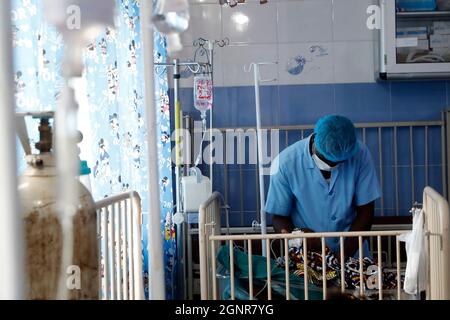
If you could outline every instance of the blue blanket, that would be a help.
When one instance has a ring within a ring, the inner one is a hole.
[[[249,300],[249,295],[248,290],[249,286],[248,281],[249,277],[248,254],[237,248],[234,249],[235,295],[236,300]],[[219,248],[217,256],[218,268],[219,281],[222,293],[221,298],[227,300],[231,298],[230,281],[229,275],[230,269],[230,250],[228,244]],[[265,288],[260,290],[267,292],[267,266],[266,257],[256,255],[252,255],[253,279],[254,286],[257,288]],[[277,295],[282,298],[286,296],[285,275],[285,269],[278,267],[276,261],[271,259],[270,262],[271,264],[272,294]],[[304,281],[303,277],[297,276],[290,272],[289,281],[290,279],[290,300],[304,300]],[[308,298],[311,300],[322,300],[322,289],[312,284],[308,284]],[[254,296],[259,293],[254,289]],[[256,295],[255,299],[259,299]]]

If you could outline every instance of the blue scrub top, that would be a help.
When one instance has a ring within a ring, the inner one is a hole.
[[[290,216],[295,227],[300,228],[308,228],[318,232],[335,232],[348,231],[356,215],[355,207],[367,204],[382,196],[376,172],[370,153],[364,144],[358,141],[359,151],[351,158],[337,166],[332,172],[330,182],[327,182],[313,160],[309,149],[311,136],[307,138],[299,141],[285,149],[273,162],[269,189],[265,209],[268,214],[284,216]],[[339,252],[339,238],[330,238],[326,241],[328,247],[334,252]],[[370,256],[367,243],[364,244],[364,256]]]

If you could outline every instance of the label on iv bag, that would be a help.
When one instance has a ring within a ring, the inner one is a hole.
[[[199,75],[194,78],[194,107],[198,110],[202,112],[206,111],[212,108],[213,98],[213,87],[212,80],[209,76],[205,75]]]

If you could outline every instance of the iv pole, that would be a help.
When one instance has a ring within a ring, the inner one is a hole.
[[[14,126],[15,122],[13,90],[12,82],[13,83],[11,35],[10,14],[11,10],[10,5],[10,1],[4,0],[0,12],[0,20],[2,24],[0,28],[0,59],[1,63],[0,80],[0,103],[2,110],[0,121],[0,135],[1,157],[3,162],[0,168],[0,202],[2,205],[2,209],[0,225],[0,256],[3,260],[0,264],[0,300],[19,300],[24,298],[24,284],[23,279],[24,273],[23,269],[24,263],[23,228],[21,215],[19,210],[18,197],[17,192],[15,130]]]
[[[180,73],[180,67],[187,67],[191,72],[196,73],[200,71],[201,65],[195,62],[181,62],[177,59],[173,59],[173,63],[154,63],[155,67],[161,66],[166,68],[170,67],[173,69],[174,93],[174,102],[175,110],[174,114],[175,120],[175,166],[176,186],[175,190],[176,212],[174,215],[176,221],[174,221],[177,227],[176,236],[177,234],[177,255],[180,259],[178,260],[182,273],[178,272],[178,285],[183,286],[184,298],[185,300],[187,296],[187,286],[183,280],[186,279],[186,247],[183,242],[184,236],[186,233],[186,218],[181,210],[181,167],[182,163],[181,148],[181,132],[183,129],[181,119],[181,103],[179,97]]]
[[[265,205],[265,189],[264,178],[263,155],[263,145],[261,127],[260,95],[260,83],[267,82],[271,82],[277,79],[261,79],[260,70],[260,66],[271,65],[278,64],[273,62],[263,62],[261,63],[252,63],[247,71],[244,67],[244,71],[249,72],[253,69],[255,92],[256,117],[257,131],[257,143],[258,161],[259,183],[260,212],[260,220],[261,234],[263,235],[267,234],[267,228],[266,213],[264,209]],[[262,240],[262,255],[267,256],[266,244],[266,240]]]

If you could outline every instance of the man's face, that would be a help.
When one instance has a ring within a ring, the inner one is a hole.
[[[339,164],[345,161],[335,162],[333,162],[327,159],[326,158],[326,157],[322,155],[316,147],[314,141],[313,147],[314,145],[314,150],[313,150],[316,155],[323,161],[331,167],[335,167]]]

